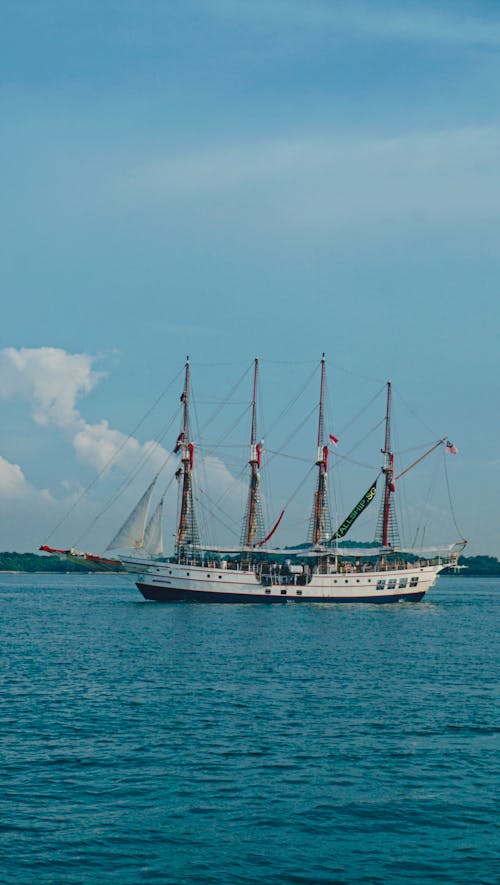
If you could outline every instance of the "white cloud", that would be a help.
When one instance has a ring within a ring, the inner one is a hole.
[[[23,473],[19,465],[10,463],[0,455],[0,493],[3,499],[7,499],[25,494],[26,488],[26,481]]]
[[[11,503],[11,520],[8,528],[13,537],[29,538],[20,546],[29,548],[38,544],[59,524],[57,543],[69,546],[96,521],[96,514],[107,514],[92,542],[100,550],[116,529],[113,525],[124,518],[126,509],[134,504],[134,495],[140,495],[155,472],[168,468],[159,483],[165,486],[168,472],[171,478],[179,460],[156,441],[141,442],[111,427],[105,418],[93,424],[87,422],[76,407],[77,401],[92,389],[103,375],[91,369],[96,358],[85,354],[72,354],[52,348],[20,349],[8,348],[0,352],[0,397],[25,400],[31,408],[33,420],[38,424],[54,427],[69,438],[78,461],[92,466],[100,476],[113,466],[125,479],[115,492],[113,510],[108,514],[109,501],[103,501],[103,495],[109,496],[109,482],[105,493],[94,488],[92,501],[83,494],[78,477],[62,478],[58,484],[64,491],[63,497],[56,499],[46,490],[36,488],[28,482],[20,465],[12,463],[0,456],[0,496]],[[213,503],[224,499],[232,513],[236,513],[242,494],[242,486],[218,458],[197,456],[197,474],[205,493],[201,496],[209,513]],[[175,512],[175,491],[172,487],[169,495],[171,506]]]
[[[81,395],[89,393],[103,376],[101,372],[94,372],[92,367],[97,358],[86,354],[71,354],[61,349],[49,347],[39,348],[6,348],[0,351],[0,398],[23,397],[32,403],[34,421],[43,425],[53,423],[61,427],[67,427],[79,422],[80,417],[76,407],[77,400]]]
[[[0,455],[0,496],[4,501],[11,500],[28,499],[34,496],[47,502],[52,499],[47,490],[37,490],[28,482],[21,468],[18,464],[12,463]]]
[[[134,458],[137,460],[141,446],[135,439],[128,437],[117,430],[110,429],[107,420],[102,420],[94,425],[83,422],[81,427],[73,437],[73,444],[78,458],[81,462],[91,464],[102,470],[120,455],[120,462],[122,466]]]

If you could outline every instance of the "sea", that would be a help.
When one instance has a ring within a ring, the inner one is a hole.
[[[423,602],[386,605],[231,605],[145,602],[128,575],[1,575],[0,820],[0,882],[4,885],[156,885],[253,885],[259,883],[301,885],[498,884],[500,880],[498,801],[500,794],[499,699],[499,632],[500,580],[442,576]]]

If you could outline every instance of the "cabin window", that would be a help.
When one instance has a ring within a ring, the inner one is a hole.
[[[417,577],[419,576],[412,576],[410,579],[410,587],[414,587],[417,586],[419,578]]]
[[[381,590],[385,589],[385,580],[381,580],[377,581],[377,590]]]
[[[301,589],[297,589],[296,592],[297,595],[300,596],[302,595],[302,591]]]
[[[408,580],[406,579],[408,578],[401,578],[399,584],[399,589],[406,588]]]
[[[287,593],[287,592],[286,588],[284,588],[280,590],[281,594],[282,595],[286,595]]]
[[[397,582],[396,579],[392,579],[388,581],[388,589],[395,589],[396,587]]]
[[[265,591],[266,594],[270,594],[271,593],[271,589],[270,588],[266,588]]]
[[[187,574],[186,572],[186,576],[189,577],[190,575],[189,571]]]

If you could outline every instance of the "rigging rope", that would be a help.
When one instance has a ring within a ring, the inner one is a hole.
[[[459,535],[461,540],[465,540],[464,534],[461,531],[457,523],[454,507],[452,499],[450,486],[448,472],[446,457],[446,452],[444,448],[443,449],[444,470],[449,502],[450,510],[455,528]]]
[[[169,383],[146,412],[120,445],[105,463],[99,472],[81,493],[62,517],[52,529],[47,538],[47,542],[68,518],[106,471],[124,448],[135,435],[145,421],[179,378],[183,370],[181,369]]]
[[[284,408],[273,423],[267,430],[267,435],[271,434],[272,432],[282,419],[298,401],[314,378],[317,372],[317,363],[312,373],[308,377],[297,393]],[[317,406],[315,406],[310,415],[314,412]]]
[[[81,541],[90,531],[102,517],[116,502],[121,496],[131,485],[142,469],[149,461],[170,429],[170,428],[178,416],[179,412],[179,407],[161,433],[154,442],[153,446],[143,454],[137,465],[129,473],[125,479],[100,511],[76,540],[73,546],[77,547]],[[171,457],[169,452],[156,473],[157,478],[160,475]]]

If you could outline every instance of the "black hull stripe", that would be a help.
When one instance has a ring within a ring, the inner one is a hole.
[[[420,601],[424,596],[426,591],[422,591],[410,593],[399,593],[395,595],[383,595],[360,597],[337,597],[282,595],[272,594],[266,595],[253,593],[243,594],[237,594],[229,592],[217,592],[190,590],[185,590],[169,587],[162,587],[152,586],[140,582],[136,585],[146,600],[161,602],[196,602],[241,604],[246,603],[285,603],[289,602],[306,603],[340,603],[355,604],[360,603],[375,604],[382,603],[386,604],[402,601]]]

